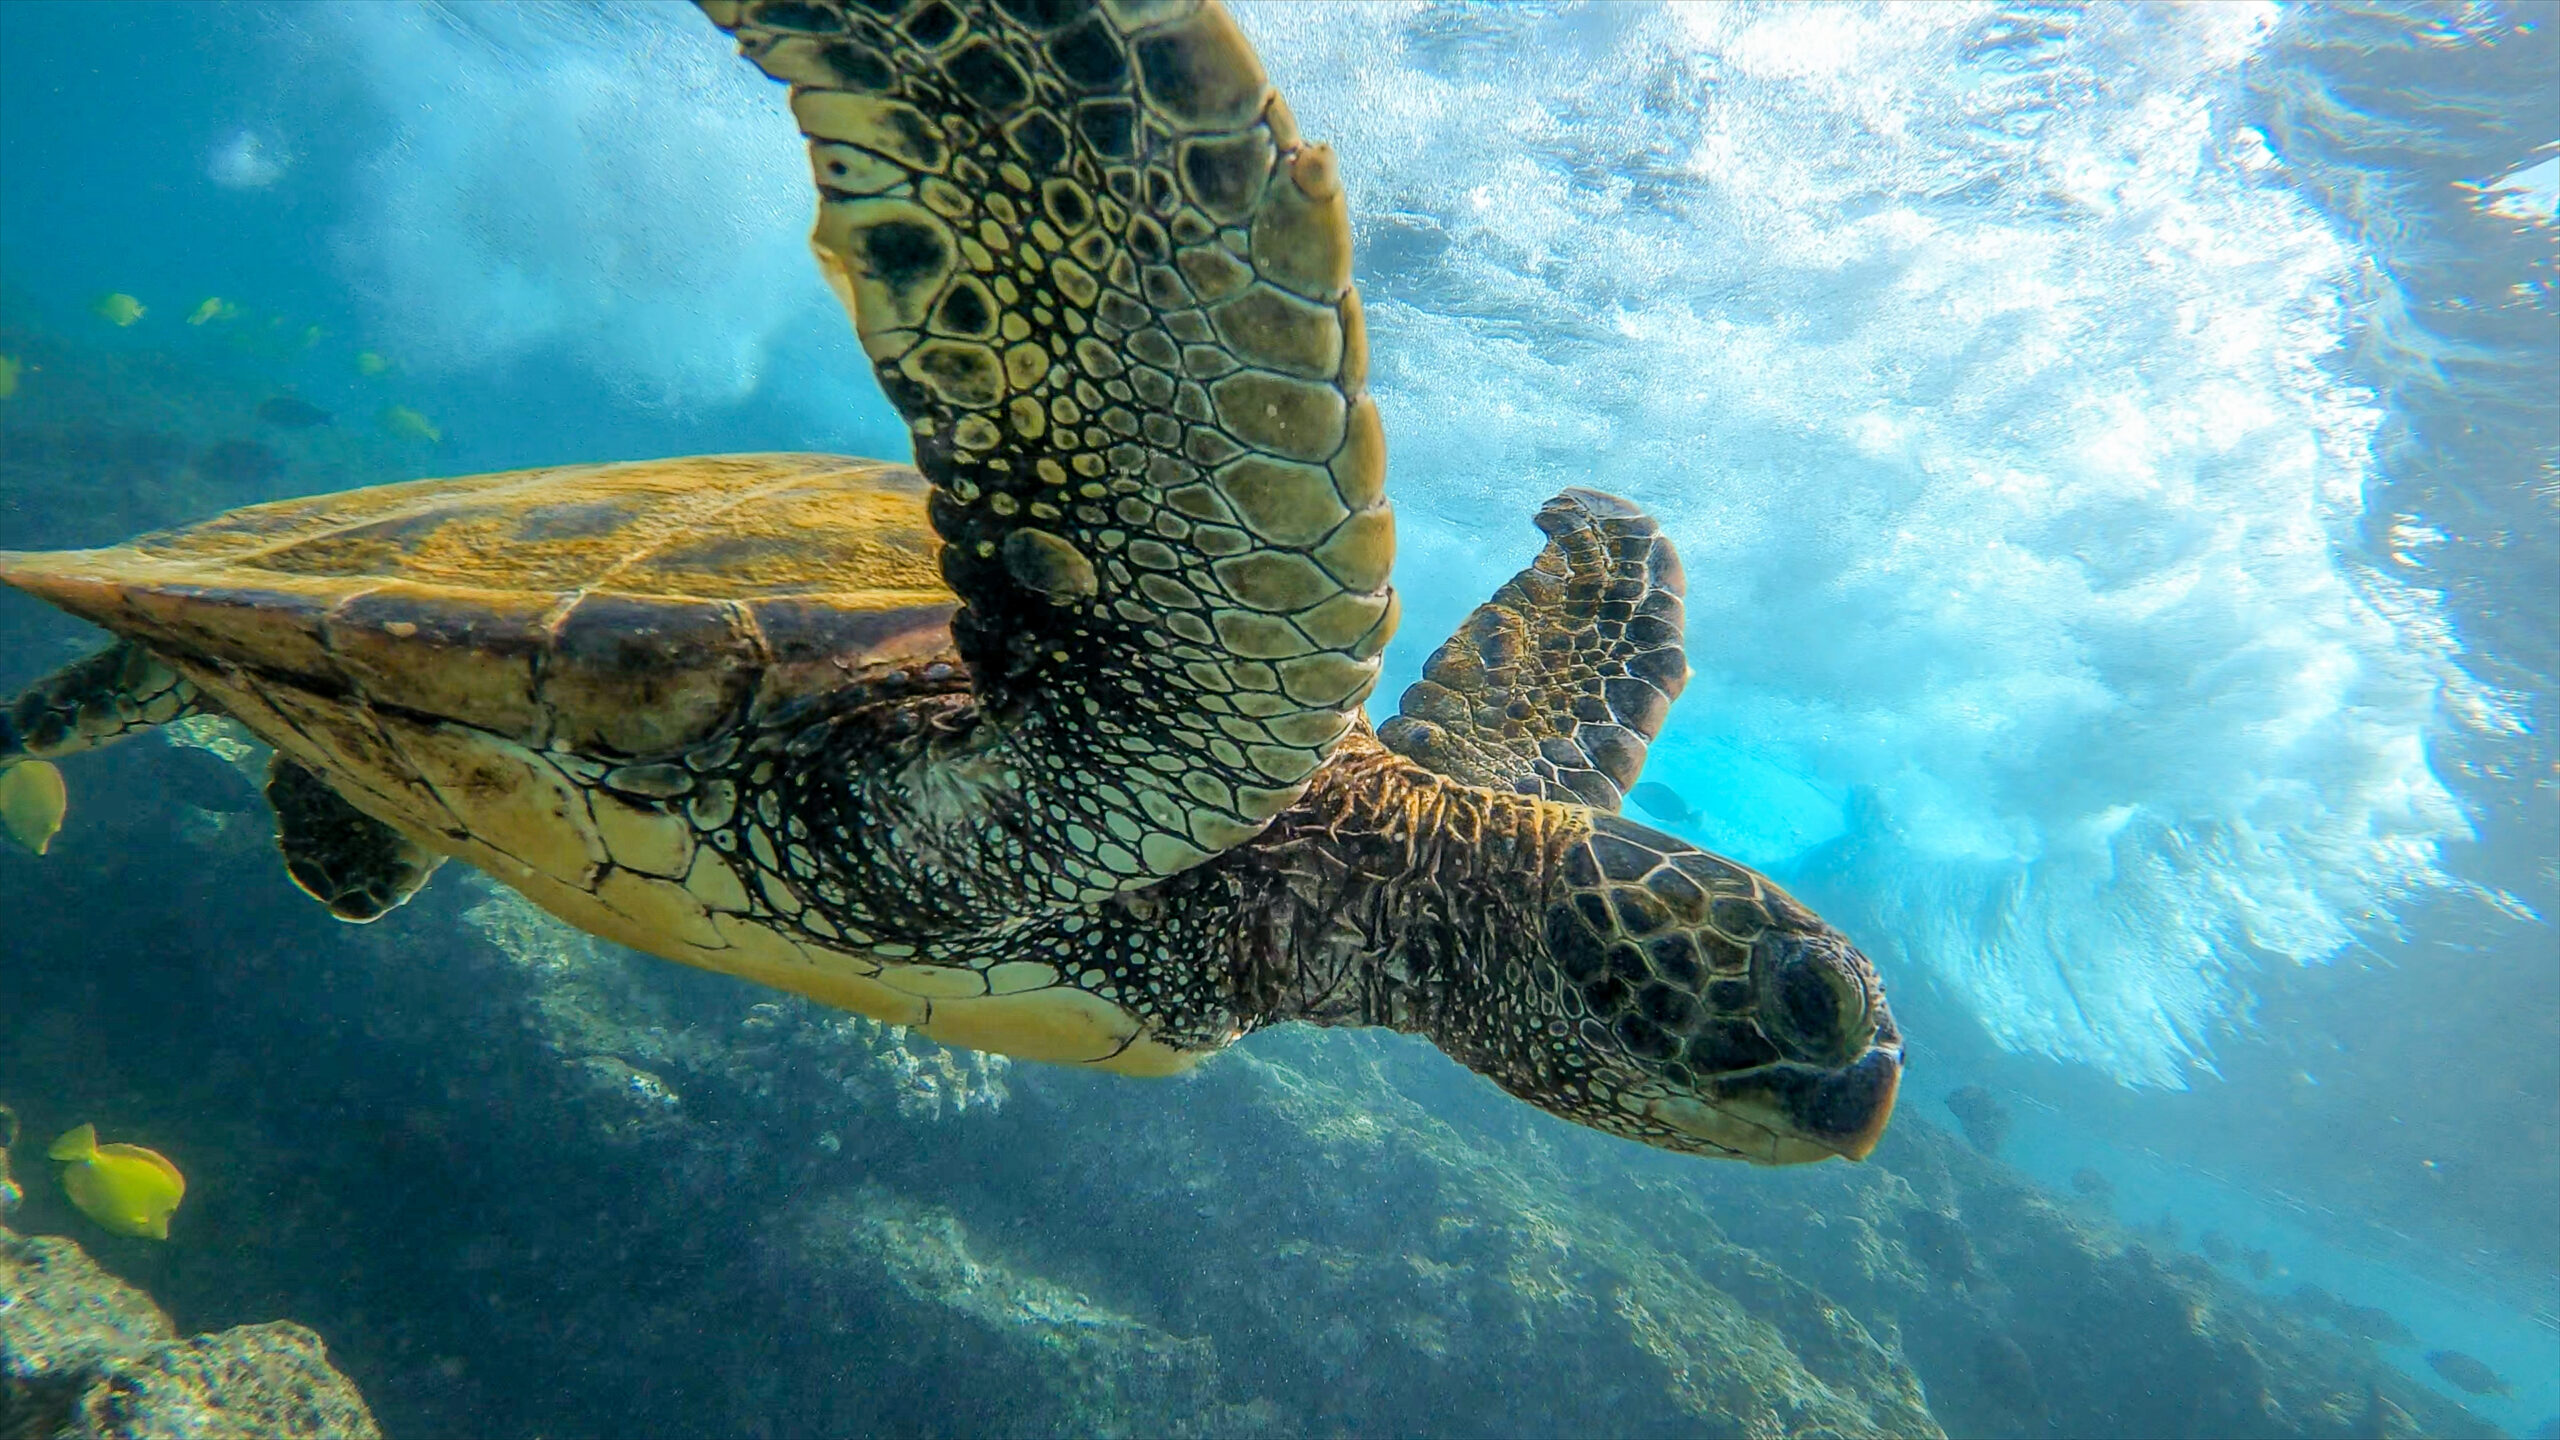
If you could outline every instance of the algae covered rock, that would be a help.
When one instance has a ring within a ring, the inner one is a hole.
[[[860,1397],[940,1389],[948,1403],[936,1421],[966,1433],[1107,1436],[1219,1436],[1264,1428],[1251,1408],[1223,1405],[1216,1396],[1217,1355],[1209,1340],[1171,1334],[985,1250],[952,1213],[867,1185],[809,1203],[785,1220],[765,1259],[778,1290],[801,1297],[796,1320],[832,1337],[844,1371],[833,1378],[830,1427],[908,1429],[900,1417]],[[981,1379],[954,1386],[960,1375]]]
[[[252,1440],[377,1440],[381,1433],[353,1384],[331,1366],[319,1336],[289,1321],[243,1326],[182,1340],[150,1297],[101,1270],[73,1241],[22,1236],[0,1228],[0,1434],[15,1440]]]
[[[1745,1243],[1892,1335],[1927,1384],[1931,1411],[1955,1434],[2003,1435],[2344,1437],[2377,1435],[2490,1436],[2496,1428],[2414,1380],[2376,1354],[2231,1281],[2196,1257],[2166,1256],[2116,1226],[2096,1222],[1918,1116],[1904,1116],[1867,1166],[1806,1177],[1804,1210],[1735,1203],[1721,1211]]]

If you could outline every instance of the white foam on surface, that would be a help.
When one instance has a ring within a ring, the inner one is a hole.
[[[737,401],[765,380],[772,344],[794,317],[827,300],[804,243],[813,206],[805,156],[782,109],[781,91],[736,57],[734,45],[689,6],[638,4],[511,6],[350,3],[309,11],[306,30],[338,65],[354,65],[392,123],[388,139],[365,165],[364,193],[337,247],[352,292],[408,366],[435,374],[483,372],[556,350],[586,365],[629,401],[675,407]]]
[[[2274,22],[2268,6],[2150,7],[2017,19],[1978,5],[1447,8],[1289,2],[1238,7],[1305,129],[1343,151],[1404,532],[1408,625],[1383,702],[1455,620],[1531,553],[1535,505],[1568,483],[1618,490],[1655,509],[1688,557],[1693,684],[1650,774],[1685,792],[1707,837],[1798,882],[1898,974],[1924,969],[1964,996],[2003,1045],[2084,1061],[2131,1081],[2176,1084],[2244,1005],[2251,966],[2324,960],[2389,920],[2395,899],[2442,882],[2436,848],[2466,826],[2423,752],[2454,672],[2426,597],[2345,565],[2377,413],[2321,367],[2346,331],[2359,258],[2289,188],[2240,118],[2238,75]],[[343,249],[352,280],[421,362],[465,369],[560,345],[623,393],[681,403],[764,392],[829,423],[867,376],[775,372],[775,338],[831,305],[807,259],[808,177],[772,88],[692,13],[643,7],[494,15],[368,5],[330,13],[400,125]]]
[[[2421,595],[2377,593],[2337,558],[2358,512],[2375,410],[2325,374],[2358,258],[2275,176],[2263,141],[2238,127],[2236,74],[2273,19],[2253,6],[2010,19],[1984,7],[1575,8],[1496,14],[1287,6],[1245,11],[1305,127],[1340,144],[1365,237],[1416,261],[1372,277],[1371,329],[1406,529],[1422,555],[1530,549],[1520,518],[1562,483],[1617,489],[1660,513],[1688,559],[1693,686],[1649,775],[1686,792],[1704,837],[1797,879],[1893,967],[1923,966],[1965,997],[2001,1044],[2091,1062],[2129,1080],[2175,1085],[2244,1002],[2250,966],[2329,958],[2439,874],[2435,847],[2467,829],[2422,749],[2448,671]],[[1433,637],[1502,571],[1478,559],[1474,586],[1439,570],[1409,625]],[[1809,791],[1837,801],[1829,835]]]

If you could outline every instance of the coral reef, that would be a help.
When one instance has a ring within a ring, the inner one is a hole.
[[[713,1073],[754,1096],[770,1093],[774,1052],[786,1051],[794,1071],[818,1076],[866,1109],[884,1101],[904,1116],[932,1120],[1000,1110],[1007,1097],[1006,1077],[1013,1064],[1006,1057],[948,1049],[898,1027],[788,999],[750,1002],[728,1035],[678,1020],[656,984],[664,965],[601,942],[549,916],[512,891],[476,878],[455,877],[481,889],[484,897],[462,919],[530,980],[531,1028],[546,1048],[571,1060],[589,1092],[626,1102],[644,1116],[669,1114],[682,1106],[680,1097],[657,1072],[668,1069]]]
[[[1866,1170],[1818,1177],[1819,1196],[1798,1216],[1767,1206],[1729,1211],[1738,1238],[1784,1257],[1789,1269],[1897,1338],[1928,1384],[1932,1411],[1952,1433],[2153,1436],[2493,1436],[2499,1431],[2383,1360],[2371,1347],[2316,1327],[2220,1275],[2200,1257],[2159,1251],[2115,1227],[2096,1224],[1916,1116],[1902,1118]]]
[[[1282,1432],[1268,1407],[1228,1407],[1216,1399],[1217,1353],[1207,1339],[1171,1335],[1060,1284],[983,1253],[954,1214],[865,1184],[797,1207],[777,1227],[762,1256],[763,1273],[777,1294],[793,1296],[792,1324],[828,1338],[838,1367],[786,1409],[816,1432],[863,1428],[884,1418],[876,1395],[940,1391],[944,1400],[929,1427],[965,1433],[1167,1437]],[[950,1376],[1004,1374],[1004,1384],[952,1386]]]
[[[0,1227],[0,1435],[37,1440],[176,1440],[231,1436],[286,1440],[376,1440],[382,1434],[353,1384],[331,1366],[317,1334],[290,1322],[249,1325],[183,1339],[147,1296],[102,1271],[79,1246],[65,1239],[23,1237]]]

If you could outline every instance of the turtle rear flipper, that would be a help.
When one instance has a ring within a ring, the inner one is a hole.
[[[207,708],[193,684],[141,644],[121,640],[34,683],[0,712],[0,766],[26,759],[50,759],[101,747]]]
[[[61,776],[48,760],[107,745],[209,707],[192,684],[148,649],[132,641],[119,641],[36,682],[0,710],[0,831],[38,855],[45,854],[68,806]]]
[[[369,923],[412,898],[444,860],[395,828],[361,812],[312,771],[278,753],[272,760],[265,794],[277,813],[277,839],[291,879],[339,918],[354,923]]]
[[[1538,558],[1481,605],[1426,661],[1422,678],[1402,696],[1399,713],[1378,731],[1381,742],[1411,760],[1463,782],[1615,811],[1642,771],[1648,747],[1689,677],[1682,636],[1685,582],[1675,549],[1651,517],[1624,499],[1577,487],[1550,499],[1535,521],[1550,538]]]

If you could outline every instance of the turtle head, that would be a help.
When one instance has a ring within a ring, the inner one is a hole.
[[[1901,1069],[1901,1043],[1875,970],[1855,947],[1765,877],[1677,839],[1607,813],[1596,813],[1586,834],[1568,848],[1540,930],[1544,956],[1531,957],[1531,982],[1556,1002],[1532,1006],[1545,1034],[1494,1077],[1523,1098],[1583,1124],[1673,1150],[1778,1164],[1867,1155],[1879,1141],[1893,1108]]]

